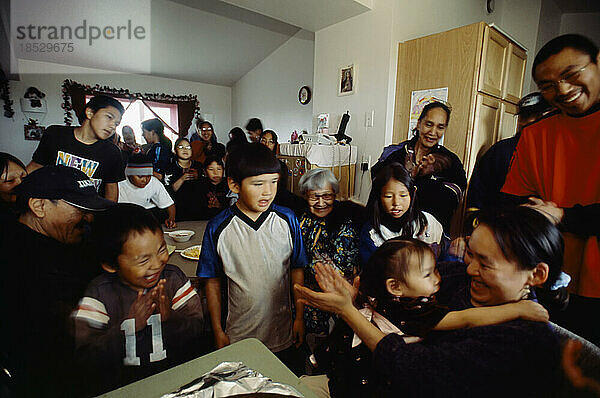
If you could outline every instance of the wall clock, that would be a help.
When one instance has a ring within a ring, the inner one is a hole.
[[[305,86],[301,87],[298,94],[298,98],[299,102],[303,105],[305,105],[309,103],[311,99],[311,91],[309,87],[308,86]]]

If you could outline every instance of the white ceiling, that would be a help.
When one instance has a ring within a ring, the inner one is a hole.
[[[259,0],[221,0],[227,3],[235,5],[277,19],[313,32],[349,18],[358,15],[371,9],[373,0]]]

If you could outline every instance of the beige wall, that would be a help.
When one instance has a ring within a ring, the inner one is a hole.
[[[300,104],[298,100],[298,93],[300,88],[305,85],[313,88],[314,42],[314,34],[307,31],[301,30],[234,84],[232,88],[232,120],[233,126],[244,127],[250,117],[260,117],[265,129],[272,129],[278,134],[280,142],[288,142],[292,131],[311,130],[312,101],[305,105]]]

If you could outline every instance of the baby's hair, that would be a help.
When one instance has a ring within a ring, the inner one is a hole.
[[[389,181],[393,179],[398,181],[405,185],[409,193],[411,202],[409,208],[406,212],[399,220],[403,224],[401,238],[412,238],[415,234],[419,235],[424,231],[427,226],[427,221],[424,215],[420,210],[417,200],[416,189],[414,182],[408,171],[399,163],[392,163],[383,167],[377,174],[373,181],[371,190],[367,204],[367,212],[372,226],[379,235],[382,236],[380,228],[385,211],[381,202],[381,192],[383,188]],[[420,227],[418,231],[414,230],[416,226]]]
[[[371,299],[375,299],[375,303],[381,303],[386,301],[385,298],[389,296],[386,286],[386,280],[392,278],[404,283],[409,273],[411,266],[415,265],[415,257],[420,268],[426,255],[431,255],[435,260],[435,255],[429,246],[422,241],[412,238],[403,239],[399,238],[393,238],[383,243],[373,254],[370,258],[367,265],[363,270],[360,276],[360,292],[363,296]]]
[[[150,211],[136,204],[122,203],[117,203],[109,209],[96,215],[93,231],[96,244],[97,256],[101,264],[105,264],[114,269],[118,269],[118,257],[122,253],[123,247],[127,240],[134,234],[140,234],[146,231],[154,232],[162,234],[162,229],[160,224]]]
[[[228,178],[232,178],[236,183],[241,184],[242,180],[248,177],[258,176],[263,174],[280,173],[281,167],[280,163],[270,149],[259,143],[251,143],[243,146],[236,146],[229,155],[227,159],[226,170],[226,174]]]

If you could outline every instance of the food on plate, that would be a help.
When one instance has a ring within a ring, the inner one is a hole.
[[[201,245],[196,245],[198,246],[193,246],[186,249],[181,252],[182,256],[188,258],[198,260],[200,256]]]

